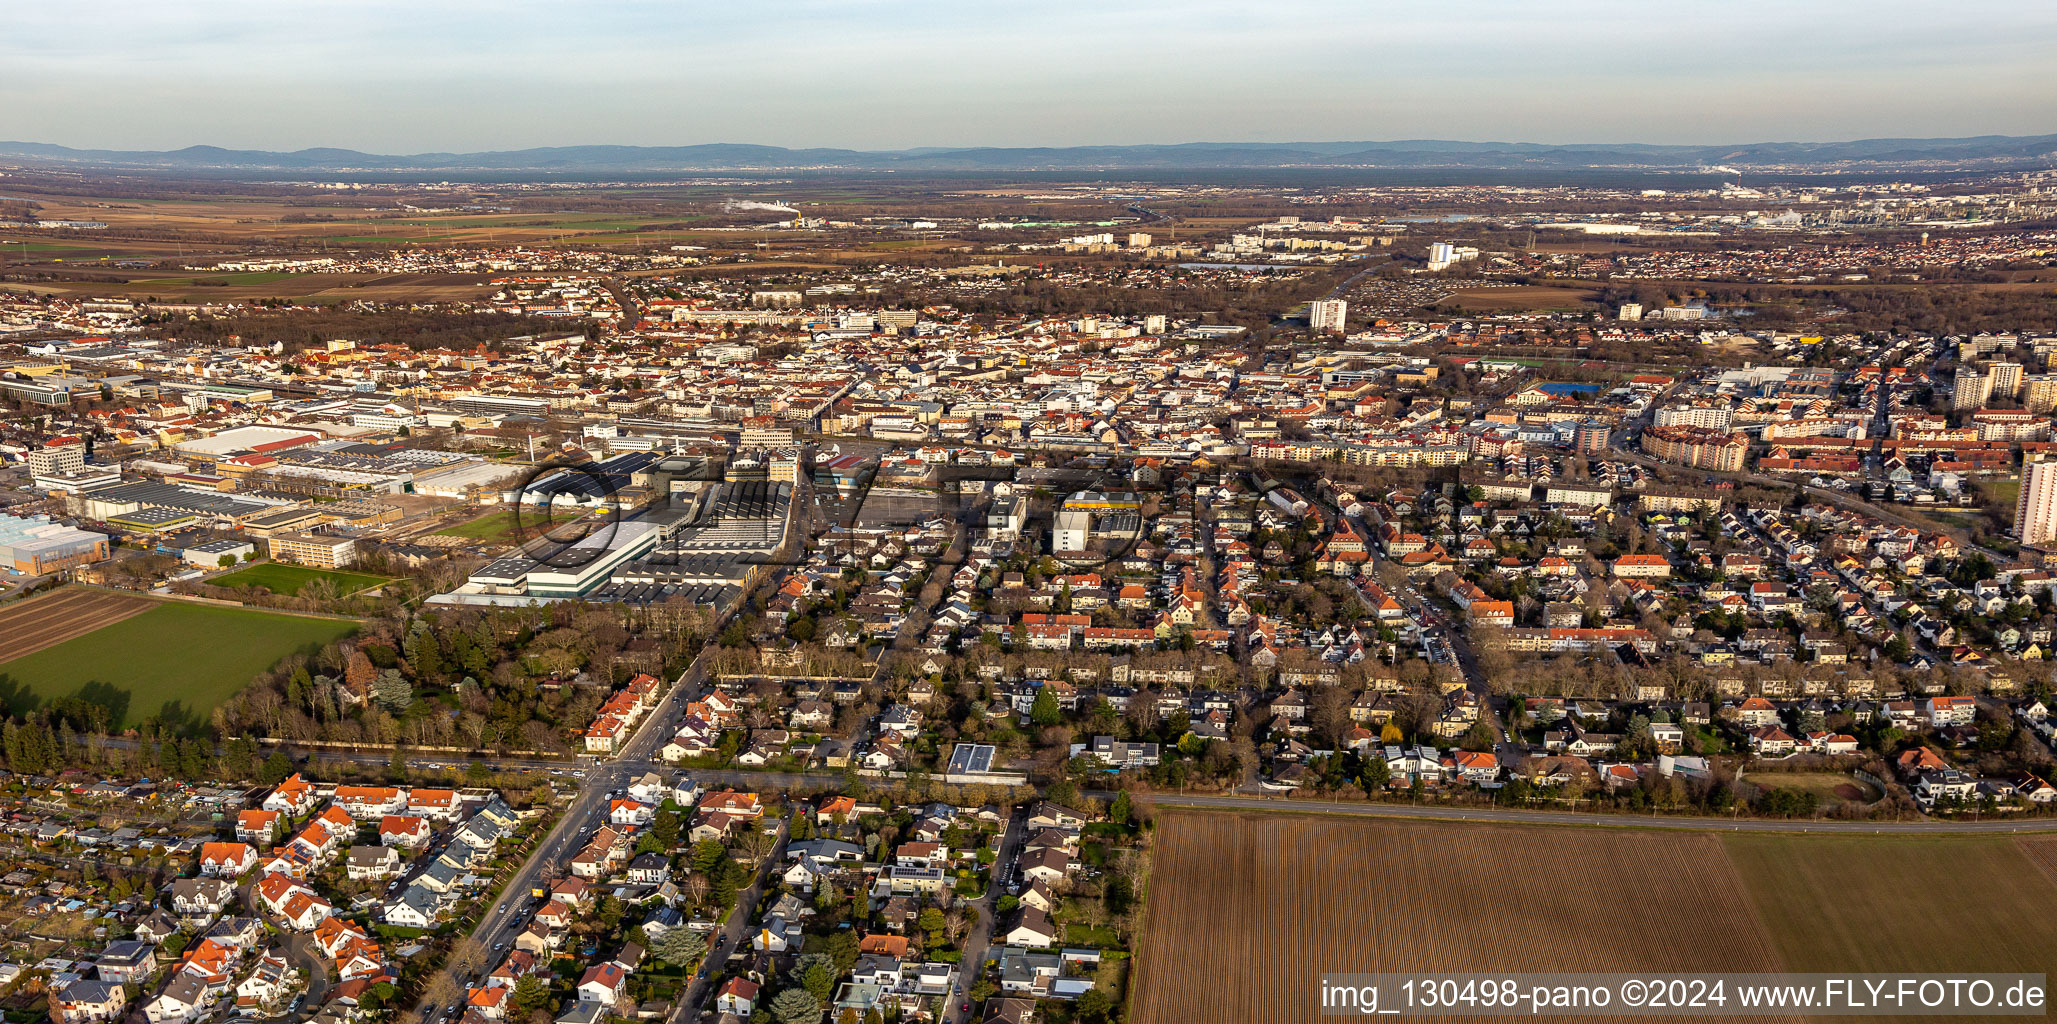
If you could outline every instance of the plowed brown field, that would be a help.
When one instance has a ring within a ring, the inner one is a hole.
[[[1781,969],[1754,906],[1716,836],[1609,832],[1585,829],[1335,819],[1283,814],[1165,813],[1159,817],[1148,913],[1138,957],[1133,1019],[1141,1024],[1229,1024],[1319,1021],[1318,980],[1323,972],[1776,971]]]
[[[1678,833],[1568,827],[1421,822],[1309,815],[1187,811],[1160,813],[1148,909],[1137,957],[1131,1006],[1136,1024],[1216,1024],[1316,1021],[1322,973],[2044,971],[2057,941],[2057,838]]]
[[[55,645],[147,611],[160,603],[145,597],[72,587],[10,603],[0,609],[0,664]]]
[[[2022,839],[2021,846],[2023,852],[2049,880],[2053,886],[2057,886],[2057,838]]]

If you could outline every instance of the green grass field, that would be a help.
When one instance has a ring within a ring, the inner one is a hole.
[[[438,531],[433,535],[456,537],[482,541],[497,540],[514,540],[510,535],[516,527],[515,515],[509,511],[498,511]],[[583,517],[560,512],[553,515],[540,510],[524,512],[521,523],[530,538],[543,531],[555,531]]]
[[[275,283],[303,276],[283,271],[252,271],[192,276],[134,280],[130,284],[138,286],[154,286],[170,288],[198,287],[202,282],[218,282],[230,286],[251,286]]]
[[[1750,775],[1746,782],[1764,790],[1785,789],[1800,793],[1813,793],[1820,799],[1824,807],[1850,801],[1836,790],[1845,787],[1853,788],[1861,799],[1857,802],[1867,803],[1879,797],[1877,788],[1850,775],[1834,772],[1811,772],[1797,773],[1775,772],[1758,772]]]
[[[322,569],[272,562],[258,564],[211,579],[213,585],[227,587],[260,586],[279,594],[297,596],[308,584],[321,579],[333,580],[340,594],[348,595],[389,582],[391,578],[359,573]]]
[[[1736,835],[1721,838],[1787,971],[1911,970],[2045,971],[2057,942],[2057,919],[2048,913],[2057,891],[2019,839],[2005,837],[1937,838],[1842,836]]]
[[[92,247],[86,246],[39,242],[22,243],[11,241],[0,242],[0,251],[11,252],[65,252],[92,251]]]
[[[319,646],[355,631],[356,623],[168,601],[141,614],[0,665],[0,677],[47,699],[74,694],[90,684],[103,684],[95,689],[115,695],[109,704],[114,720],[132,725],[160,712],[169,725],[205,724],[212,710],[289,653]]]
[[[514,528],[514,519],[511,512],[492,512],[481,517],[437,531],[435,536],[448,536],[479,540],[485,540],[499,537]]]

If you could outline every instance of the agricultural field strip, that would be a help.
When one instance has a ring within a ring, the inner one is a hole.
[[[1322,817],[1340,817],[1483,824],[1578,826],[1597,830],[1684,831],[1727,833],[1770,832],[1788,834],[1869,834],[1920,837],[2057,833],[2057,818],[2033,817],[2020,819],[1883,821],[1789,818],[1724,818],[1700,815],[1659,815],[1395,803],[1331,802],[1304,799],[1289,801],[1263,797],[1170,793],[1152,797],[1159,807],[1167,809],[1237,812]]]
[[[295,650],[310,650],[354,630],[356,620],[243,608],[235,605],[172,600],[146,601],[143,612],[95,622],[93,631],[0,663],[0,672],[28,691],[49,700],[73,692],[90,683],[105,683],[129,695],[129,722],[165,710],[178,714],[203,713],[234,695],[255,676]]]
[[[91,591],[69,590],[39,600],[33,599],[20,602],[0,613],[0,662],[10,661],[92,632],[147,611],[158,603],[147,598]]]
[[[1777,962],[1737,879],[1709,877],[1727,864],[1715,837],[1262,816],[1170,813],[1161,818],[1151,903],[1141,949],[1134,1018],[1144,1024],[1206,1024],[1315,1017],[1316,980],[1322,972],[1423,971],[1774,970]],[[1694,943],[1623,944],[1617,907],[1649,904],[1664,897],[1669,918],[1699,931]],[[1720,964],[1709,964],[1707,949],[1723,950]],[[1700,878],[1705,887],[1680,885],[1687,876]]]
[[[2047,968],[2049,951],[2057,948],[2057,923],[2046,913],[2057,892],[2028,851],[2029,841],[2007,838],[1880,838],[1857,836],[1723,836],[1723,844],[1768,927],[1785,971],[2041,971]]]
[[[2053,887],[2057,887],[2057,838],[2022,839],[2019,844],[2024,854],[2036,868],[2049,880]]]
[[[1160,816],[1153,881],[1131,1008],[1139,1024],[1209,1024],[1258,1019],[1313,1019],[1316,981],[1323,972],[1427,972],[1896,970],[1932,965],[1940,942],[1953,969],[2040,970],[2036,960],[2057,945],[2057,927],[2043,911],[2057,895],[2057,838],[1676,833],[1167,810]],[[1650,941],[1624,941],[1624,912]],[[1955,870],[1967,884],[1941,889],[1935,879]]]

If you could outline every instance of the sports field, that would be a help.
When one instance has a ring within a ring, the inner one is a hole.
[[[1743,972],[1924,970],[2043,971],[2057,942],[2057,921],[2047,911],[2057,897],[2057,840],[1986,837],[1936,839],[1889,836],[1731,835],[1570,827],[1388,821],[1289,814],[1168,812],[1161,814],[1131,1006],[1137,1024],[1227,1024],[1246,1020],[1319,1020],[1318,979],[1323,972]]]
[[[162,711],[171,722],[204,722],[212,709],[289,653],[327,643],[355,630],[354,622],[278,614],[247,609],[135,598],[152,606],[42,649],[0,663],[0,684],[15,702],[30,696],[44,700],[86,692],[109,708],[115,722],[133,724]],[[17,611],[12,607],[0,615],[0,637]]]
[[[348,595],[390,582],[390,578],[360,573],[322,569],[272,562],[253,565],[209,580],[210,585],[233,588],[251,586],[263,587],[277,594],[296,596],[310,583],[324,579],[333,581],[339,595]]]

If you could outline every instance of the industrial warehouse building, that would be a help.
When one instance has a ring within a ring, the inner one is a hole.
[[[521,554],[504,556],[474,571],[464,586],[429,599],[430,604],[515,606],[576,598],[646,605],[680,598],[705,607],[727,607],[737,600],[784,540],[795,489],[789,484],[759,480],[743,482],[680,481],[686,486],[670,491],[664,507],[647,510],[634,519],[615,521],[603,517],[587,521],[585,536],[532,540]]]
[[[179,557],[186,563],[204,568],[211,569],[221,566],[225,557],[232,563],[254,559],[255,545],[248,541],[231,539],[220,539],[206,541],[180,550]]]
[[[158,509],[171,509],[186,513],[190,518],[240,522],[278,508],[282,503],[167,483],[137,482],[102,488],[73,496],[70,510],[88,518],[109,521],[143,511]]]
[[[0,558],[4,558],[6,566],[16,572],[30,575],[54,572],[104,560],[109,557],[109,544],[106,536],[59,524],[44,516],[25,518],[0,515]]]

